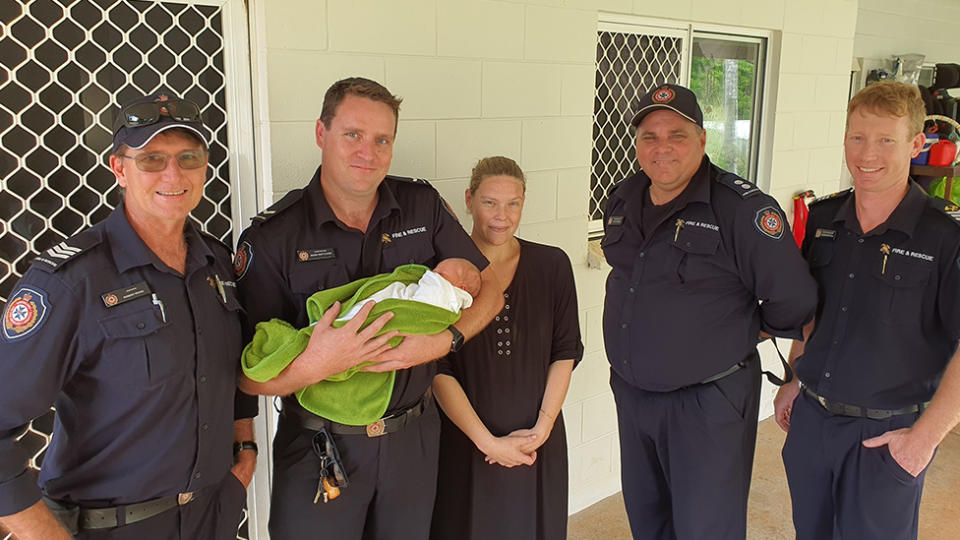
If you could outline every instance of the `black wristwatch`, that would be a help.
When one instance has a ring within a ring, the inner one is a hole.
[[[455,326],[451,325],[447,329],[453,334],[453,338],[451,343],[450,352],[455,352],[459,351],[462,347],[464,343],[464,336]]]
[[[242,450],[252,450],[256,454],[258,454],[258,449],[257,444],[253,441],[240,441],[238,442],[234,442],[233,447],[233,454],[235,455],[239,454]]]

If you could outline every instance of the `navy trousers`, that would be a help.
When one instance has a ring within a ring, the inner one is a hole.
[[[134,523],[110,529],[97,529],[81,531],[75,538],[81,540],[236,540],[247,493],[242,483],[229,471],[216,489],[197,497],[189,503],[164,512],[156,516]]]
[[[634,539],[668,540],[744,540],[746,533],[746,512],[756,438],[759,403],[760,367],[755,352],[748,361],[747,367],[715,382],[685,388],[671,392],[649,392],[632,387],[611,371],[611,383],[617,406],[621,449],[623,497]]]
[[[319,539],[356,540],[428,540],[437,482],[440,422],[436,404],[431,401],[424,412],[400,431],[373,438],[362,435],[333,435],[348,477],[349,485],[342,489],[339,497],[328,502],[313,503],[320,477],[320,461],[311,448],[315,432],[302,428],[282,414],[274,441],[274,472],[269,529],[272,540],[308,540]]]
[[[891,430],[912,426],[920,413],[901,415],[882,420],[833,416],[804,392],[800,394],[793,407],[790,429],[782,453],[793,505],[793,517],[798,540],[876,540],[914,540],[918,534],[918,513],[926,470],[917,477],[912,476],[893,459],[887,447],[863,448],[862,441]]]

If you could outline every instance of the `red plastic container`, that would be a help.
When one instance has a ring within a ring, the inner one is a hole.
[[[941,140],[929,148],[929,154],[928,165],[933,166],[943,167],[952,165],[957,151],[957,147],[955,143],[949,140]]]

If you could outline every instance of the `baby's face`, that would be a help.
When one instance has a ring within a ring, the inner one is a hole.
[[[474,265],[465,259],[445,259],[438,264],[434,269],[435,272],[443,277],[453,285],[464,290],[475,297],[479,293],[481,286],[481,280],[480,273]]]

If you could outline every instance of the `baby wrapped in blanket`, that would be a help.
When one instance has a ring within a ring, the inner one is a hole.
[[[444,259],[432,271],[421,265],[401,265],[391,272],[357,280],[342,286],[317,292],[306,301],[311,326],[299,330],[284,321],[277,319],[258,323],[252,341],[243,349],[242,368],[247,377],[256,382],[265,382],[279,375],[306,347],[315,324],[336,301],[341,302],[340,314],[332,325],[338,328],[354,317],[364,304],[370,301],[377,302],[362,326],[364,327],[389,310],[395,315],[377,335],[396,329],[402,334],[433,334],[441,332],[459,319],[461,310],[470,306],[475,295],[479,292],[481,280],[479,272],[473,264],[463,259]],[[375,373],[362,371],[359,365],[295,392],[301,406],[313,413],[338,423],[349,425],[365,425],[375,422],[383,416],[392,395],[395,372]],[[399,335],[388,342],[393,346],[399,344],[403,338]]]

